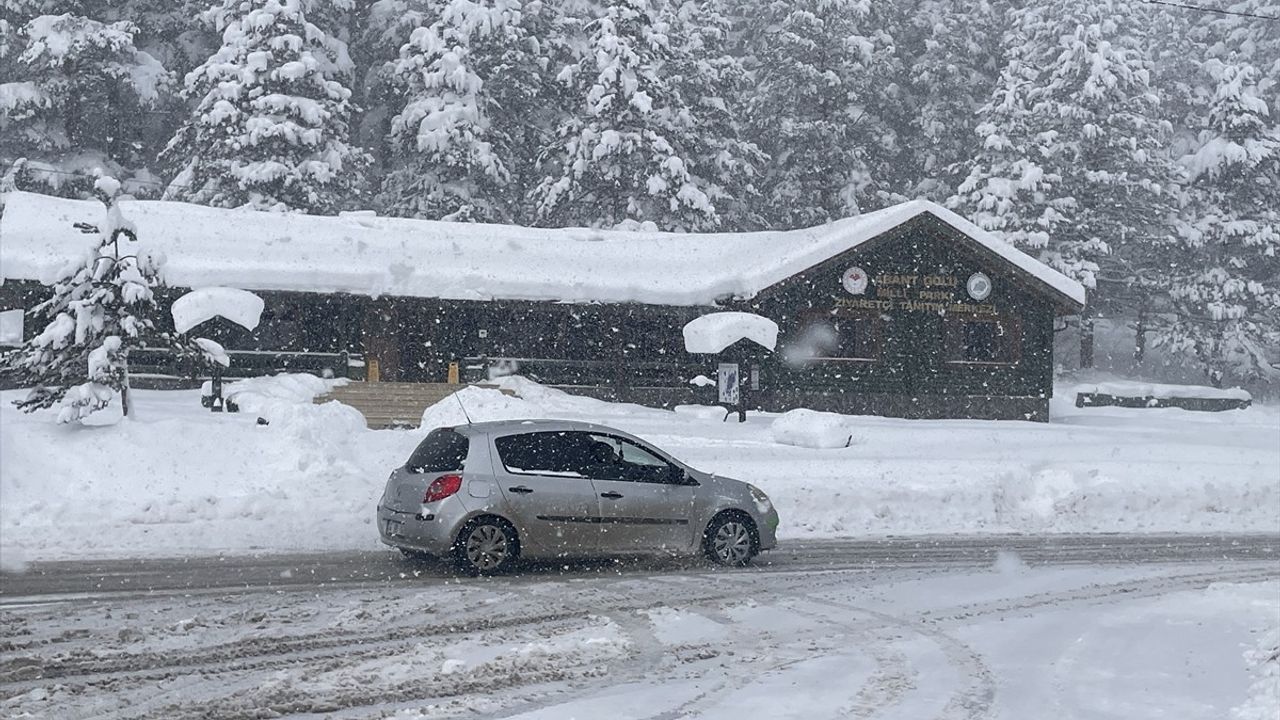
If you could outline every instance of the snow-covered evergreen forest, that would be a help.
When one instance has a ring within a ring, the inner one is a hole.
[[[356,207],[390,215],[461,221],[731,231],[813,225],[921,196],[945,204],[1086,284],[1093,317],[1120,318],[1132,328],[1135,353],[1151,345],[1200,369],[1214,382],[1263,382],[1277,375],[1280,326],[1280,19],[1280,1],[1196,0],[1231,15],[1130,0],[529,0],[0,0],[0,187],[91,198],[99,175],[119,177],[127,194],[224,206],[329,214]]]

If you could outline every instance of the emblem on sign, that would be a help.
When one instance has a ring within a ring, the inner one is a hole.
[[[966,282],[966,289],[970,297],[976,301],[982,301],[990,296],[992,289],[992,280],[982,272],[978,272],[971,275]]]
[[[868,286],[868,276],[865,270],[857,266],[849,268],[845,271],[842,277],[842,287],[849,293],[855,295],[860,295],[864,294]]]

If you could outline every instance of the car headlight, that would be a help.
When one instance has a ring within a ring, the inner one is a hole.
[[[748,485],[750,494],[757,508],[760,513],[767,513],[773,508],[770,500],[766,494],[761,490],[753,485]]]

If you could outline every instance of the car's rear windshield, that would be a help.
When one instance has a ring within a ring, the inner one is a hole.
[[[416,473],[461,470],[467,457],[469,442],[468,438],[448,428],[441,428],[432,431],[417,447],[405,465],[407,471]]]

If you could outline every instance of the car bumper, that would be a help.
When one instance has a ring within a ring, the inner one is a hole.
[[[452,550],[454,534],[453,524],[436,515],[396,511],[380,505],[377,509],[377,523],[381,540],[385,544],[393,547],[440,556],[446,555]]]

